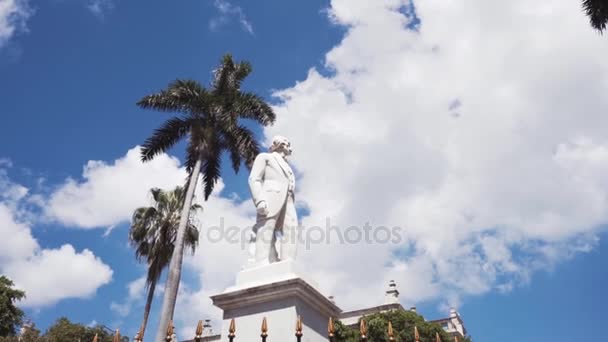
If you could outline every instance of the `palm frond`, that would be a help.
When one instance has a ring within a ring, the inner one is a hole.
[[[161,201],[163,192],[160,188],[153,188],[149,190],[152,195],[152,197],[155,203],[156,201],[157,203]]]
[[[240,166],[242,162],[242,158],[238,146],[238,136],[234,134],[230,134],[229,132],[224,132],[223,138],[221,142],[221,146],[222,150],[227,150],[231,161],[232,167],[236,174],[240,170]]]
[[[152,207],[143,207],[135,210],[132,219],[131,229],[129,233],[129,238],[132,243],[138,243],[144,239],[147,231],[148,227],[152,225],[157,214],[156,208]]]
[[[234,76],[234,72],[236,67],[232,58],[233,57],[229,54],[224,55],[220,64],[214,71],[213,92],[221,96],[225,95],[234,89],[235,80]]]
[[[219,180],[221,173],[220,169],[221,165],[221,152],[219,148],[213,148],[208,150],[202,164],[201,168],[201,172],[203,177],[204,187],[204,199],[207,200],[212,192],[216,183]]]
[[[235,79],[238,84],[239,88],[242,81],[251,73],[253,69],[251,64],[247,61],[242,61],[237,64],[235,72]]]
[[[597,30],[601,33],[606,29],[608,22],[608,0],[583,0],[582,2],[583,8],[589,18],[592,27]]]
[[[172,190],[166,191],[156,188],[150,189],[155,206],[138,208],[134,211],[133,218],[129,234],[129,243],[135,247],[135,253],[138,260],[146,260],[148,271],[146,283],[148,288],[154,281],[159,279],[164,268],[168,266],[174,249],[179,219],[183,205],[184,191],[183,187],[177,187]],[[198,242],[198,234],[194,242],[192,238],[195,233],[191,231],[184,244],[194,252]],[[190,229],[196,229],[193,222],[189,221]]]
[[[158,111],[167,112],[182,112],[186,108],[186,104],[182,103],[175,98],[168,91],[164,90],[159,93],[145,96],[136,103],[140,108],[145,109],[153,109]]]
[[[193,253],[194,255],[199,239],[199,231],[193,224],[189,224],[187,227],[185,238],[185,242],[186,246],[190,247],[192,255]]]
[[[236,144],[227,144],[227,149],[228,149],[231,162],[233,170],[237,173],[239,172],[241,163],[242,163],[242,159],[238,148]]]
[[[144,162],[152,160],[155,156],[168,150],[189,132],[191,124],[191,120],[185,120],[175,117],[166,122],[159,128],[155,130],[152,136],[147,139],[142,146],[141,151],[141,158]]]
[[[180,80],[178,79],[171,83],[167,89],[155,94],[145,96],[136,104],[143,109],[152,109],[165,112],[190,112],[194,104],[198,99],[206,94],[206,90],[197,82],[193,80]]]
[[[276,115],[270,106],[258,95],[251,93],[239,93],[236,98],[232,110],[240,116],[240,117],[254,120],[265,126],[274,124],[276,119]]]
[[[184,80],[177,79],[169,85],[168,90],[174,97],[188,101],[195,98],[199,97],[203,95],[207,92],[205,88],[197,81],[188,79]]]
[[[239,171],[239,167],[234,167],[234,159],[238,155],[240,165],[240,160],[244,160],[247,166],[251,167],[255,158],[260,151],[259,145],[255,139],[254,134],[250,129],[242,125],[234,125],[231,129],[226,131],[224,136],[224,140],[227,145],[226,147],[230,153],[231,157],[233,160],[233,167],[236,173]]]

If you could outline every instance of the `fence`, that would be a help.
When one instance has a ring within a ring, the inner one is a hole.
[[[302,317],[298,316],[295,327],[294,340],[300,342],[304,335]],[[359,327],[359,342],[368,342],[368,330],[365,320],[361,319]],[[329,318],[327,333],[328,342],[337,342],[335,334],[335,326],[333,318]],[[229,326],[227,340],[230,342],[235,342],[237,339],[235,319],[232,319]],[[266,342],[268,335],[268,324],[266,318],[264,317],[261,324],[260,333],[260,338],[261,342]],[[204,342],[203,331],[203,322],[199,320],[196,330],[194,339],[190,341],[199,342]],[[167,342],[177,342],[175,339],[173,322],[171,321],[167,330],[167,334],[165,340]],[[388,341],[396,341],[392,325],[389,320],[387,330]],[[420,337],[417,326],[414,326],[414,340],[410,342],[420,342]],[[143,342],[142,333],[141,328],[134,339],[134,342]],[[117,330],[112,342],[121,342],[121,336],[119,330]],[[436,333],[435,342],[442,342],[438,333]],[[458,336],[454,336],[454,342],[459,342]],[[92,342],[98,342],[97,334]]]

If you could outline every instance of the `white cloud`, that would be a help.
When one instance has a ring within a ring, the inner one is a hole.
[[[22,32],[27,30],[25,23],[32,13],[27,0],[0,0],[0,49],[16,34],[21,31]]]
[[[291,138],[294,149],[293,162],[298,171],[297,200],[311,212],[303,220],[304,227],[325,226],[327,218],[343,231],[350,226],[401,226],[399,243],[337,243],[337,238],[300,249],[300,261],[328,294],[333,294],[344,309],[379,304],[388,279],[397,280],[404,305],[437,299],[443,308],[461,303],[464,297],[495,291],[508,291],[530,280],[531,275],[596,246],[598,227],[608,221],[608,184],[604,176],[608,170],[608,142],[605,138],[608,80],[608,61],[598,57],[608,53],[608,42],[594,33],[576,3],[519,0],[504,2],[479,0],[467,3],[433,0],[415,3],[422,22],[419,32],[407,30],[408,20],[403,14],[407,1],[333,0],[328,11],[333,22],[349,27],[343,40],[326,55],[327,67],[334,72],[328,77],[311,68],[305,80],[279,92],[278,123],[264,132],[267,138],[279,133]],[[205,234],[224,217],[224,226],[247,227],[253,223],[253,205],[248,202],[213,195],[199,218],[204,233],[196,256],[187,259],[185,272],[200,273],[200,287],[183,286],[176,318],[186,335],[194,328],[192,317],[220,319],[220,313],[207,298],[231,285],[244,259],[239,243],[209,242]]]
[[[0,236],[6,237],[10,236],[10,239],[0,239],[0,265],[13,261],[24,259],[32,255],[33,251],[39,248],[37,241],[33,237],[27,224],[18,222],[17,223],[14,219],[12,210],[4,204],[0,203]]]
[[[295,151],[292,159],[299,173],[297,199],[311,213],[302,219],[305,227],[325,227],[327,218],[343,231],[350,226],[401,226],[400,243],[338,243],[335,234],[331,243],[318,243],[301,249],[299,259],[326,292],[334,295],[344,310],[380,303],[388,279],[397,280],[404,305],[436,299],[442,308],[460,304],[464,297],[495,291],[508,291],[529,281],[535,271],[548,269],[578,253],[587,252],[597,244],[598,227],[608,221],[608,185],[605,176],[608,166],[608,142],[605,137],[608,82],[608,62],[597,57],[608,52],[608,43],[592,31],[576,3],[514,1],[489,3],[481,0],[466,4],[436,0],[416,3],[422,22],[419,33],[405,29],[409,20],[402,14],[406,1],[333,0],[329,12],[332,21],[349,27],[344,39],[325,56],[333,75],[325,76],[312,68],[305,80],[279,92],[278,123],[264,132],[267,138],[279,133],[290,137]],[[200,274],[200,288],[182,289],[177,317],[185,335],[193,329],[192,317],[221,319],[208,297],[231,285],[244,257],[238,244],[202,241],[196,256],[187,260],[187,268]],[[245,227],[253,223],[252,204],[212,196],[200,218],[205,232],[223,216],[225,226]]]
[[[110,304],[110,309],[115,312],[122,317],[126,317],[131,311],[133,305],[140,302],[144,299],[146,287],[146,276],[143,276],[127,284],[127,298],[121,303],[113,301]]]
[[[254,33],[253,27],[251,23],[247,18],[244,12],[240,6],[233,5],[233,4],[225,0],[214,0],[213,3],[214,7],[219,11],[219,15],[211,19],[209,23],[210,30],[217,30],[221,26],[225,24],[230,21],[232,16],[237,19],[243,30],[253,35]]]
[[[66,244],[57,249],[47,249],[41,248],[33,236],[27,223],[20,222],[14,217],[13,209],[0,202],[0,235],[12,238],[0,240],[0,271],[14,281],[17,287],[25,290],[27,297],[21,304],[27,307],[37,307],[51,305],[60,300],[68,298],[85,298],[94,294],[97,288],[109,282],[112,276],[112,270],[88,249],[78,252],[70,245]]]
[[[27,297],[22,304],[28,307],[50,305],[62,299],[69,298],[87,298],[95,294],[97,288],[110,282],[113,271],[88,249],[78,252],[68,243],[57,249],[43,249],[35,251],[33,255],[25,259],[9,263],[3,267],[5,273],[15,281],[16,286],[25,289]]]
[[[25,187],[19,184],[12,182],[9,178],[7,172],[7,168],[10,168],[12,166],[9,161],[3,164],[0,159],[0,200],[4,201],[14,206],[16,203],[27,195],[29,190]]]
[[[47,249],[41,246],[32,234],[30,219],[36,216],[22,207],[30,201],[28,195],[29,189],[10,180],[6,169],[0,168],[0,236],[11,237],[0,240],[0,273],[5,274],[15,282],[16,286],[25,290],[27,298],[20,304],[29,307],[38,307],[51,305],[60,300],[68,298],[85,298],[94,294],[97,288],[109,282],[112,276],[112,270],[88,249],[78,252],[70,245],[66,244],[56,249]],[[4,167],[11,167],[10,163],[4,163]]]
[[[134,209],[141,206],[149,205],[150,199],[149,190],[154,187],[165,188],[171,188],[184,183],[186,175],[184,169],[179,167],[179,160],[164,154],[147,163],[141,163],[140,158],[140,147],[134,147],[128,151],[126,155],[110,163],[99,161],[89,161],[83,169],[82,181],[68,179],[51,194],[46,204],[45,210],[47,215],[65,225],[87,229],[110,226],[129,221]]]
[[[106,13],[114,8],[114,2],[111,0],[88,0],[87,8],[88,8],[90,12],[98,18],[103,20],[106,14]]]
[[[111,227],[129,220],[135,208],[150,204],[149,188],[156,187],[167,189],[184,183],[186,174],[176,158],[163,154],[148,163],[141,163],[139,146],[128,150],[127,154],[111,163],[100,161],[90,161],[85,165],[81,181],[69,178],[46,198],[37,198],[37,202],[45,211],[47,216],[65,225],[88,229],[99,227]],[[240,269],[244,254],[239,241],[232,244],[224,240],[217,242],[210,242],[207,233],[210,227],[219,226],[223,217],[225,229],[230,226],[247,227],[254,221],[254,211],[249,200],[243,201],[231,194],[230,198],[220,197],[225,184],[221,181],[217,184],[209,202],[200,203],[204,208],[196,219],[202,230],[202,237],[195,256],[186,258],[187,272],[196,272],[203,286],[199,289],[192,288],[183,283],[179,290],[186,294],[180,296],[180,301],[187,304],[181,305],[178,315],[184,324],[192,324],[187,313],[209,317],[216,317],[221,313],[211,305],[208,294],[218,292],[233,282],[236,272]],[[133,305],[138,305],[143,298],[145,282],[145,276],[128,284],[126,299],[121,302],[110,302],[110,309],[120,316],[127,316],[132,310]],[[164,284],[159,284],[155,290],[161,294]],[[197,196],[199,200],[203,197],[199,187]],[[199,303],[207,303],[202,307]],[[216,263],[219,258],[222,262]]]
[[[421,22],[419,33],[405,29],[409,21],[402,12],[408,1],[333,0],[329,12],[333,22],[349,27],[343,40],[326,55],[327,66],[335,73],[325,77],[312,68],[305,80],[277,93],[282,102],[277,109],[278,124],[266,131],[267,138],[278,132],[291,138],[294,149],[293,161],[300,173],[298,199],[307,203],[311,215],[303,219],[305,226],[324,225],[326,217],[342,228],[366,223],[403,227],[405,241],[399,246],[383,244],[315,244],[300,259],[345,308],[378,303],[387,279],[397,279],[405,303],[434,298],[458,303],[462,296],[482,294],[493,289],[508,289],[529,279],[529,274],[594,246],[598,227],[608,221],[608,184],[606,180],[608,142],[605,138],[608,81],[608,60],[600,58],[608,52],[608,41],[594,33],[576,2],[483,1],[462,2],[433,0],[415,2]]]

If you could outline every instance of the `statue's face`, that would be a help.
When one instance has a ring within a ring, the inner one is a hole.
[[[279,136],[276,136],[273,142],[274,148],[271,148],[272,151],[280,152],[284,153],[287,156],[292,154],[292,150],[290,142],[287,138]]]
[[[290,155],[292,154],[292,150],[291,145],[289,141],[287,141],[287,142],[283,144],[283,149],[284,147],[285,153],[286,155]]]
[[[280,152],[282,152],[287,156],[291,155],[292,153],[291,145],[289,141],[286,141],[279,143],[275,151]]]

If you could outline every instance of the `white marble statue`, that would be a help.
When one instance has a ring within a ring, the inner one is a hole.
[[[249,185],[253,200],[257,210],[256,223],[253,228],[249,249],[249,259],[246,267],[259,266],[283,260],[293,260],[296,254],[297,236],[297,216],[294,203],[295,176],[286,159],[292,152],[289,140],[281,136],[275,136],[268,153],[260,153],[256,158],[252,167],[249,179]]]

